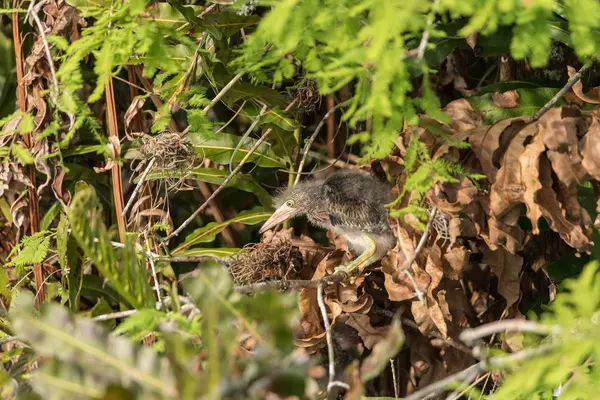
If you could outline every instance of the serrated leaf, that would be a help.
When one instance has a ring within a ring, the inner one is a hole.
[[[238,163],[248,154],[250,149],[255,145],[256,140],[251,138],[243,138],[232,134],[220,133],[216,136],[200,135],[195,136],[190,133],[190,137],[195,146],[197,155],[201,157],[205,157],[217,163],[227,165],[231,162],[231,157],[235,151],[234,161]],[[262,143],[257,149],[249,158],[247,162],[255,163],[256,165],[267,168],[275,168],[285,166],[285,162],[276,155],[267,143]]]
[[[47,254],[50,242],[50,236],[48,236],[46,231],[42,231],[30,236],[25,236],[21,241],[19,246],[21,249],[19,253],[14,257],[11,260],[7,265],[10,265],[20,267],[28,265],[34,265],[43,262]]]
[[[259,209],[250,210],[242,212],[234,218],[223,222],[212,222],[201,228],[197,229],[187,236],[184,242],[173,251],[173,255],[178,255],[184,251],[188,247],[201,243],[205,243],[213,241],[216,237],[216,235],[223,231],[225,228],[233,223],[241,223],[247,225],[253,225],[263,221],[269,218],[272,212],[257,208]]]

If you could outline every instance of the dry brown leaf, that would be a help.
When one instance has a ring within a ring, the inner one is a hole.
[[[465,247],[461,246],[456,247],[452,248],[444,254],[444,258],[447,262],[448,267],[444,269],[444,275],[446,278],[455,280],[460,279],[461,274],[469,263],[470,252]]]
[[[522,173],[522,180],[525,190],[523,194],[523,200],[527,208],[527,215],[532,224],[532,232],[539,235],[539,227],[538,223],[539,219],[542,215],[542,211],[535,200],[535,195],[542,187],[539,178],[539,163],[540,157],[545,150],[544,139],[544,130],[540,130],[523,152],[519,157],[519,162]]]
[[[450,102],[444,107],[443,111],[452,119],[451,126],[459,132],[467,131],[473,129],[482,125],[483,118],[482,115],[474,110],[468,100],[462,98]]]
[[[356,330],[363,341],[366,348],[371,349],[380,341],[386,337],[389,327],[390,326],[380,327],[373,327],[368,315],[355,313],[347,313],[340,317],[340,320],[344,322],[346,325],[350,326]]]
[[[522,180],[521,166],[519,162],[519,158],[524,150],[524,145],[527,140],[538,132],[538,125],[534,123],[526,126],[517,133],[515,137],[511,140],[501,160],[501,166],[497,174],[495,181],[491,186],[490,199],[490,206],[491,216],[499,220],[514,207],[518,207],[523,200],[523,196],[525,189]]]
[[[492,99],[495,105],[500,108],[505,109],[509,109],[517,107],[519,104],[519,95],[517,90],[511,90],[506,92],[500,93],[502,92],[496,92],[492,93]]]
[[[572,87],[573,92],[582,100],[585,102],[595,104],[600,104],[600,87],[594,87],[589,90],[585,93],[583,93],[583,83],[579,79]],[[572,66],[567,66],[568,74],[570,79],[575,75],[577,71]]]
[[[518,117],[499,121],[487,129],[475,129],[469,137],[469,142],[482,167],[483,172],[491,183],[495,181],[498,169],[494,163],[494,157],[496,152],[500,147],[500,136],[508,129],[516,131],[524,126],[528,117]]]
[[[507,307],[509,307],[518,301],[520,293],[520,274],[523,263],[523,257],[511,253],[503,249],[496,250],[487,250],[484,254],[483,263],[488,264],[491,270],[498,279],[498,292],[507,300]]]
[[[567,220],[563,214],[563,210],[557,198],[557,195],[553,188],[552,172],[550,162],[544,154],[540,158],[540,181],[542,188],[535,193],[535,200],[552,230],[559,233],[562,239],[572,247],[580,251],[588,251],[593,244],[588,236],[584,232],[582,227],[574,224]]]
[[[554,108],[550,110],[540,118],[539,122],[545,131],[544,138],[544,143],[547,149],[547,157],[552,162],[552,167],[558,178],[562,183],[568,186],[579,184],[583,182],[587,174],[582,165],[582,161],[579,152],[579,141],[577,135],[580,118],[580,114],[579,110],[573,108],[563,107],[561,108]]]
[[[477,44],[478,32],[474,32],[467,35],[466,40],[467,43],[472,50],[475,50],[475,48]]]
[[[509,223],[491,217],[488,221],[489,235],[481,234],[491,250],[496,250],[500,246],[506,249],[513,254],[514,254],[522,248],[524,237],[524,232],[519,226],[517,222]],[[505,219],[511,220],[514,215],[519,216],[520,214],[520,208],[516,207],[509,213],[505,215]]]
[[[438,244],[434,244],[429,250],[428,258],[427,259],[425,269],[431,278],[431,281],[428,287],[427,292],[429,296],[433,296],[433,291],[437,288],[441,281],[443,277],[443,264],[441,258],[441,250]]]
[[[460,92],[463,96],[468,97],[475,93],[477,89],[469,89],[464,76],[466,76],[466,66],[462,65],[465,63],[460,58],[458,54],[454,52],[446,57],[446,64],[444,69],[441,74],[440,82],[442,85],[446,85],[452,82],[455,89]],[[464,70],[464,73],[460,72]]]
[[[580,142],[581,146],[581,153],[583,158],[582,165],[589,175],[596,180],[600,180],[600,121],[596,116],[592,116],[592,120],[587,132]]]
[[[124,116],[125,124],[125,129],[126,135],[129,131],[128,128],[131,122],[140,111],[144,105],[146,98],[141,96],[136,96],[133,100],[126,111]]]
[[[457,183],[445,183],[436,185],[431,193],[428,197],[433,204],[441,211],[445,213],[455,214],[464,211],[467,206],[474,200],[478,193],[477,189],[473,184],[470,179],[464,177]]]
[[[411,311],[419,330],[423,335],[428,336],[432,332],[439,331],[443,337],[447,337],[447,325],[441,308],[436,299],[433,298],[428,295],[424,302],[414,301],[411,304]]]

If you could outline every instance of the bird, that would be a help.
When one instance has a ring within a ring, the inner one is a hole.
[[[320,228],[331,229],[339,236],[344,238],[352,255],[356,257],[350,264],[336,268],[336,272],[341,271],[351,274],[363,271],[366,267],[383,258],[396,243],[396,238],[389,224],[385,204],[389,198],[390,189],[387,183],[357,170],[341,170],[324,179],[313,179],[302,181],[288,188],[281,190],[274,198],[275,211],[259,230],[261,234],[287,220],[304,215],[312,225]]]

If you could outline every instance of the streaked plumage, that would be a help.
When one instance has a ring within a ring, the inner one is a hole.
[[[368,250],[371,239],[375,244],[375,253],[370,257],[367,265],[381,258],[395,245],[396,239],[389,225],[384,204],[388,201],[389,191],[388,185],[358,171],[345,170],[336,173],[323,180],[311,180],[303,182],[285,190],[275,197],[276,211],[260,230],[264,232],[287,219],[302,215],[306,215],[309,222],[321,228],[332,229],[339,235],[345,238],[351,251],[356,255],[362,254]]]

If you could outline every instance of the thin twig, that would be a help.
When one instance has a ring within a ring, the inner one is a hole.
[[[532,321],[516,319],[508,320],[497,321],[471,329],[466,329],[459,335],[459,339],[468,345],[472,345],[476,340],[493,334],[499,332],[505,331],[518,332],[530,332],[542,334],[557,334],[561,331],[560,326],[554,325],[543,325]]]
[[[152,275],[154,283],[154,288],[156,292],[157,298],[157,302],[156,306],[157,310],[164,310],[164,304],[160,293],[160,289],[157,276],[153,257],[147,257],[150,264],[151,268]],[[144,230],[144,236],[145,242],[147,246],[147,250],[149,253],[151,252],[149,244],[147,232]]]
[[[562,88],[535,114],[531,120],[531,122],[536,121],[542,116],[559,100],[580,80],[582,76],[593,64],[595,60],[595,57],[592,57],[586,64],[569,79],[563,88]]]
[[[517,362],[521,362],[533,358],[550,353],[554,349],[549,345],[545,345],[504,356],[500,356],[485,360],[471,366],[464,370],[449,376],[426,387],[404,398],[404,400],[420,400],[432,394],[439,393],[455,382],[466,382],[468,378],[475,379],[478,375],[486,372],[492,369],[503,369],[508,367]]]
[[[397,273],[397,277],[402,273],[406,274],[409,278],[415,289],[416,294],[420,302],[424,302],[424,294],[420,290],[417,285],[415,280],[410,271],[412,265],[424,247],[426,243],[438,210],[435,206],[431,211],[427,225],[423,234],[412,257]]]
[[[316,137],[328,119],[330,115],[331,115],[340,107],[347,103],[343,102],[336,105],[329,110],[320,121],[312,135],[306,141],[304,149],[302,158],[299,165],[296,178],[294,184],[296,184],[299,182],[303,168],[311,146]]]
[[[268,107],[264,105],[257,116],[249,127],[242,136],[234,149],[230,158],[229,164],[229,168],[230,172],[232,171],[231,167],[234,163],[235,159],[235,155],[236,155],[239,149],[243,144],[245,139],[248,138],[266,112]]]
[[[39,10],[47,1],[45,0],[39,3],[36,8],[35,0],[32,0],[30,4],[27,11],[26,18],[30,16],[36,24],[43,42],[44,51],[50,68],[51,76],[51,87],[50,94],[52,98],[55,103],[57,102],[58,90],[58,83],[56,73],[49,46],[47,39],[44,32],[44,28],[37,14]]]
[[[421,61],[423,59],[430,35],[430,30],[435,20],[435,16],[437,7],[439,3],[439,0],[435,0],[432,5],[431,10],[427,18],[427,24],[424,30],[422,35],[421,40],[417,49],[417,61]]]
[[[138,310],[136,309],[131,309],[133,310],[129,310],[117,312],[106,314],[101,315],[91,318],[91,320],[96,322],[100,321],[104,321],[121,318],[127,317],[132,315],[138,312]]]
[[[138,183],[134,189],[129,199],[122,212],[122,216],[125,216],[130,208],[133,204],[136,197],[144,182],[146,177],[151,170],[157,158],[153,157],[149,162],[145,170],[141,176]]]
[[[262,136],[256,142],[237,166],[228,176],[224,181],[188,218],[174,231],[164,239],[163,243],[167,243],[172,238],[179,235],[185,228],[188,225],[195,219],[197,215],[201,213],[207,206],[229,183],[242,168],[247,161],[264,141],[272,131],[272,128],[268,128]],[[289,111],[295,103],[294,99],[286,108],[284,111]]]
[[[317,287],[317,298],[318,304],[323,320],[325,326],[327,347],[329,362],[329,380],[327,388],[328,393],[333,387],[340,387],[347,390],[350,388],[346,383],[335,380],[335,358],[332,335],[331,332],[331,326],[329,322],[327,311],[324,301],[323,296],[323,285],[321,282]]]
[[[307,288],[317,288],[321,285],[325,285],[346,280],[348,276],[344,271],[339,271],[318,280],[300,280],[272,281],[262,282],[244,286],[238,286],[234,288],[237,293],[248,294],[270,290],[283,290]]]
[[[399,390],[396,373],[394,362],[395,364],[395,359],[390,359],[390,366],[392,374],[394,390],[394,398],[397,399],[399,398]]]
[[[221,90],[212,100],[210,104],[206,106],[203,110],[204,113],[207,113],[210,109],[214,107],[214,106],[233,86],[243,75],[243,73],[239,73],[233,77],[230,82],[227,83]]]

